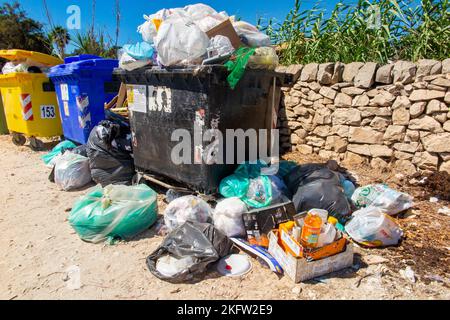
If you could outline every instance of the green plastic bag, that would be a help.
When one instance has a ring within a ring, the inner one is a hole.
[[[52,165],[52,161],[55,157],[59,155],[65,150],[69,149],[73,149],[77,147],[73,142],[66,140],[60,143],[55,147],[53,148],[51,152],[41,157],[42,160],[44,161],[45,165]]]
[[[158,213],[157,202],[157,195],[152,189],[145,185],[132,186],[110,185],[104,188],[97,186],[76,202],[69,216],[69,223],[83,240],[88,242],[97,243],[107,240],[111,243],[115,239],[127,240],[148,229],[156,222]]]
[[[254,164],[245,163],[240,165],[233,175],[227,177],[222,180],[219,189],[220,194],[226,198],[238,197],[249,206],[253,208],[260,208],[269,206],[272,202],[272,187],[270,178],[267,176],[261,175],[261,169],[267,167],[267,165],[259,161],[258,163]]]
[[[251,56],[253,56],[255,52],[256,48],[241,47],[234,53],[235,59],[227,62],[224,66],[231,72],[227,78],[227,80],[232,90],[234,90],[239,82],[242,78],[244,76],[246,67]]]

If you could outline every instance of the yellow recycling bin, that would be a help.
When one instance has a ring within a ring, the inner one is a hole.
[[[0,74],[0,87],[4,110],[8,127],[13,137],[13,143],[17,145],[23,145],[27,142],[25,136],[29,137],[30,145],[33,150],[38,150],[42,149],[43,143],[36,137],[50,137],[62,135],[62,129],[56,93],[53,85],[47,76],[43,73],[37,73],[15,72],[17,73]],[[26,65],[41,68],[45,68],[64,63],[60,59],[44,54],[30,51],[18,50],[0,50],[0,57],[13,61],[16,64],[22,63]]]

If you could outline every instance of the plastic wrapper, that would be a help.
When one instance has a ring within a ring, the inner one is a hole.
[[[211,264],[228,255],[231,251],[232,243],[223,233],[219,231],[210,224],[206,224],[194,222],[187,222],[171,232],[165,239],[159,248],[147,258],[147,265],[151,273],[159,279],[173,283],[181,283],[196,280],[205,273],[207,269]],[[161,273],[162,270],[165,274]]]
[[[157,206],[157,195],[152,189],[145,185],[131,186],[117,186],[111,185],[105,188],[96,187],[85,196],[81,197],[75,204],[69,216],[69,222],[74,229],[84,241],[96,243],[116,239],[128,240],[151,227],[157,220],[158,207]]]
[[[345,226],[345,230],[354,241],[369,247],[381,247],[393,245],[397,245],[403,236],[403,232],[395,221],[390,217],[382,212],[381,208],[373,207],[368,207],[355,212],[351,221]]]
[[[53,168],[55,164],[55,157],[62,154],[64,151],[69,150],[76,148],[76,146],[73,142],[66,140],[60,143],[52,149],[52,151],[45,155],[41,157],[47,167]]]
[[[233,26],[240,37],[243,43],[251,47],[267,47],[271,45],[270,37],[267,35],[261,32],[254,26],[244,21],[234,21]]]
[[[214,225],[217,229],[226,235],[231,238],[236,237],[245,236],[246,232],[244,226],[242,215],[248,211],[247,207],[243,201],[235,197],[222,200],[217,205],[214,211],[213,217]]]
[[[339,174],[329,169],[324,165],[318,164],[308,164],[299,166],[293,170],[285,179],[286,184],[291,193],[294,194],[293,199],[297,212],[304,212],[313,209],[320,209],[327,210],[331,216],[337,218],[340,222],[345,223],[350,217],[352,210],[351,205],[346,196],[340,182]]]
[[[200,198],[193,196],[186,196],[173,200],[168,206],[165,211],[164,215],[165,223],[169,230],[173,230],[185,223],[187,221],[191,221],[203,223],[210,222],[212,217],[212,210],[208,203]]]
[[[352,200],[357,207],[362,208],[372,206],[379,208],[384,213],[390,215],[394,215],[409,209],[413,206],[413,198],[407,194],[396,191],[383,184],[377,184],[375,185],[370,185],[363,187],[357,189],[352,196]]]
[[[122,50],[120,50],[119,53],[119,67],[124,70],[131,71],[153,64],[153,61],[149,59],[140,60],[136,60],[136,59],[132,57]]]
[[[65,152],[56,162],[55,167],[54,178],[56,185],[60,188],[65,191],[69,191],[81,188],[89,184],[92,180],[89,164],[89,158],[70,152]]]
[[[262,47],[260,48],[256,48],[254,55],[250,57],[247,66],[252,69],[261,69],[274,70],[278,67],[279,63],[279,58],[274,48],[270,47]]]
[[[171,16],[162,23],[155,41],[158,54],[158,60],[162,65],[166,66],[185,65],[194,64],[206,54],[209,43],[209,39],[207,35],[195,25],[191,19],[177,16]]]
[[[93,129],[88,140],[87,147],[87,151],[91,170],[91,174],[94,181],[104,186],[111,184],[117,184],[130,185],[135,173],[134,166],[134,161],[131,154],[132,147],[131,142],[131,134],[130,129],[110,121],[103,121]]]

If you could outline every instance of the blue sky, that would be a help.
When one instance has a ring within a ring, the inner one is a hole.
[[[270,18],[273,17],[277,19],[282,20],[293,6],[295,0],[206,0],[202,1],[188,0],[120,0],[121,8],[121,33],[119,39],[119,45],[135,42],[142,40],[137,32],[137,26],[144,22],[143,17],[144,14],[151,14],[163,8],[181,7],[190,4],[202,2],[211,6],[218,11],[225,11],[230,15],[236,15],[249,22],[256,23],[258,17]],[[81,32],[85,31],[90,25],[92,20],[92,0],[46,0],[54,25],[66,25],[66,20],[69,16],[66,12],[67,7],[74,4],[79,6],[81,10],[82,29]],[[106,30],[112,37],[115,33],[115,0],[96,0],[96,28]],[[31,18],[38,20],[45,24],[48,29],[48,20],[44,9],[42,0],[19,0],[22,6]],[[339,0],[321,0],[321,6],[327,9],[332,9]],[[304,0],[304,9],[311,7],[317,1],[313,0]],[[11,3],[15,0],[4,0],[0,2],[1,3],[7,2]],[[343,1],[347,3],[356,1]]]

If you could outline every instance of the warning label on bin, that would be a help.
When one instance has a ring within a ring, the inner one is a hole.
[[[146,89],[147,89],[145,85],[127,85],[127,97],[128,101],[129,109],[134,112],[139,112],[146,113],[147,111],[147,101]]]
[[[172,93],[171,89],[163,86],[159,87],[149,86],[148,90],[149,112],[159,112],[172,113]]]
[[[69,94],[68,85],[66,84],[62,84],[60,85],[61,93],[61,97],[63,101],[69,101]]]

